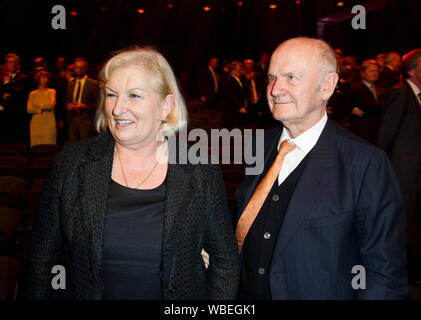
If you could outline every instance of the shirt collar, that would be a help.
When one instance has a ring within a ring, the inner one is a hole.
[[[285,127],[282,132],[278,146],[278,150],[280,145],[284,140],[288,140],[293,143],[302,151],[306,154],[308,154],[317,142],[328,120],[327,113],[325,112],[322,118],[313,126],[295,138],[291,138],[288,131]]]
[[[241,82],[240,78],[239,78],[233,74],[231,74],[232,77],[236,79],[236,80]]]
[[[411,81],[410,79],[406,79],[406,80],[412,89],[415,95],[418,97],[418,95],[421,91],[416,84]]]
[[[83,78],[79,79],[80,78],[74,78],[77,80],[75,81],[80,80],[82,82],[83,82],[87,79],[87,75],[86,74]]]
[[[375,87],[375,85],[364,80],[361,81],[366,85],[366,86],[370,88],[370,89]]]

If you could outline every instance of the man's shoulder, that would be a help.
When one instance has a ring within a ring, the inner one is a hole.
[[[93,79],[89,77],[86,78],[86,83],[89,84],[96,86],[98,86],[99,83],[98,80]]]
[[[345,128],[339,125],[334,124],[336,133],[335,135],[336,147],[338,152],[345,160],[350,161],[353,159],[360,160],[365,160],[369,161],[374,158],[382,158],[387,157],[383,150],[376,146],[357,136]]]
[[[387,98],[385,103],[385,107],[386,107],[390,104],[394,103],[395,101],[401,101],[402,99],[406,99],[411,96],[410,95],[412,91],[411,87],[409,85],[406,80],[402,82],[401,82],[393,87],[388,93],[387,91]],[[398,105],[400,106],[403,105],[399,102]]]

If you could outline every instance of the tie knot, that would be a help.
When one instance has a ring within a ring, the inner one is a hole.
[[[279,149],[278,154],[282,154],[284,155],[290,152],[295,149],[296,145],[292,143],[287,140],[284,140],[281,144],[280,148]]]

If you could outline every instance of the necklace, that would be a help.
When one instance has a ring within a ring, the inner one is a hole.
[[[125,173],[123,167],[119,152],[117,148],[116,147],[116,151],[119,161],[122,173],[123,173],[123,177],[125,181],[126,186],[129,188],[130,188],[127,181]],[[155,169],[156,168],[159,161],[157,160],[154,166],[148,175],[133,189],[138,189],[152,174]]]

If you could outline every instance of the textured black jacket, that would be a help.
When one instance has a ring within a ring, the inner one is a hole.
[[[104,286],[102,276],[103,232],[107,201],[110,186],[113,156],[115,142],[110,133],[106,132],[94,138],[66,145],[55,160],[46,182],[41,199],[40,208],[31,234],[30,257],[27,278],[26,299],[101,299]],[[239,264],[234,235],[226,202],[221,171],[216,165],[169,164],[167,175],[167,194],[162,245],[161,271],[163,294],[164,299],[234,299],[237,293],[239,274]],[[55,275],[51,272],[53,265],[64,265],[66,272],[66,290],[52,290],[51,281]],[[202,247],[210,254],[211,260],[209,268],[205,268],[201,255]]]

